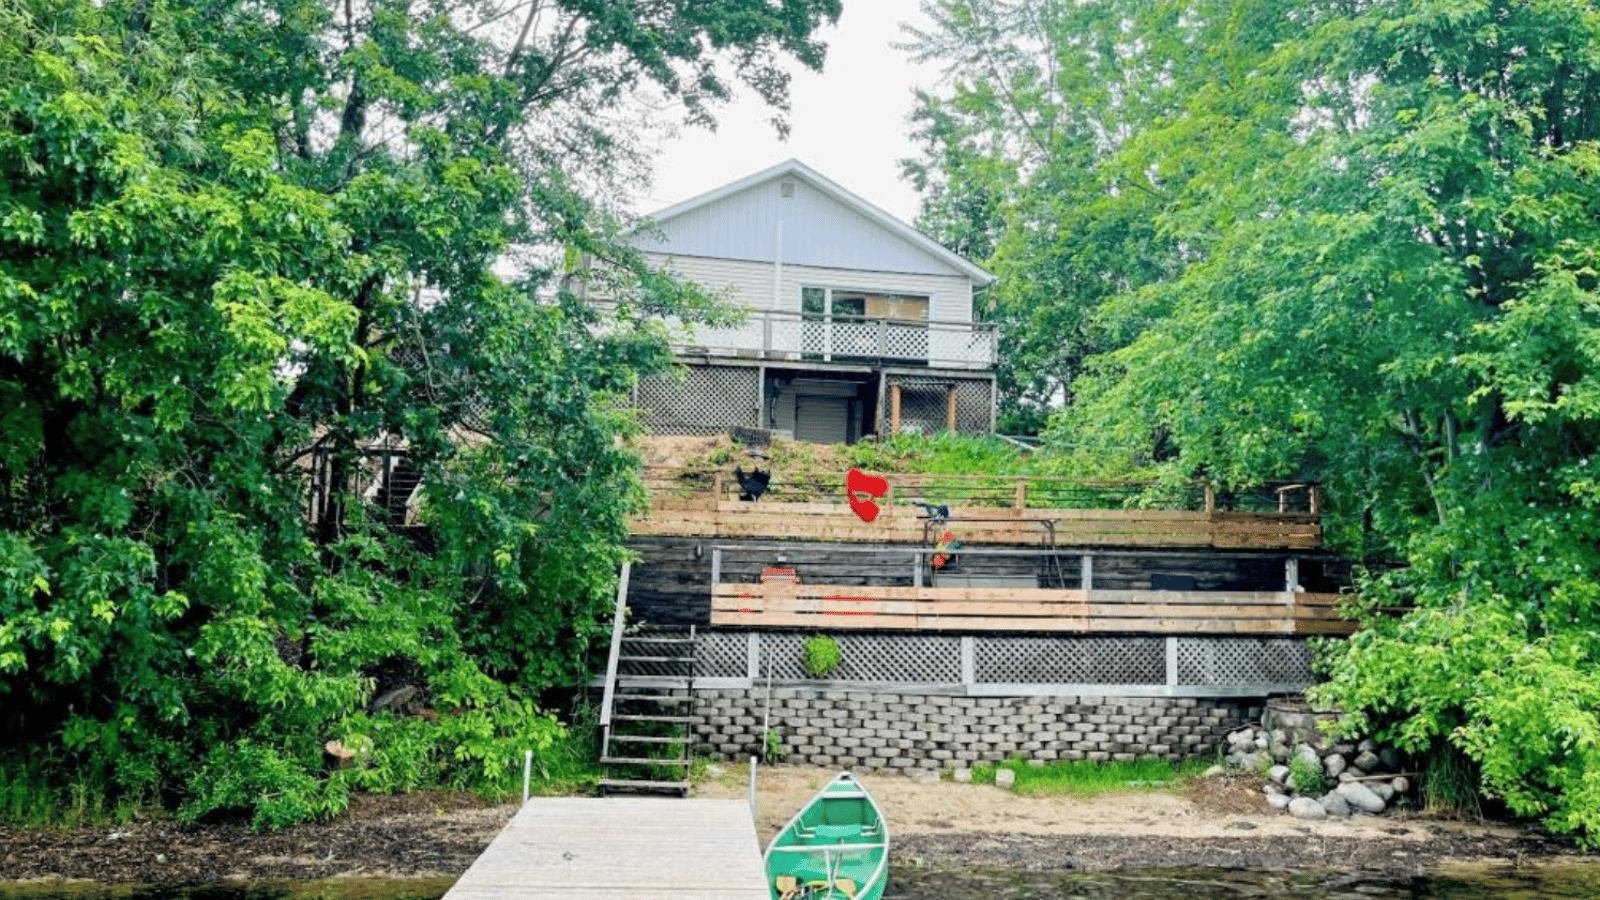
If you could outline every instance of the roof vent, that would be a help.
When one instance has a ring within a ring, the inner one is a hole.
[[[793,198],[795,190],[795,185],[793,181],[782,181],[779,186],[780,192],[780,198],[787,199]]]

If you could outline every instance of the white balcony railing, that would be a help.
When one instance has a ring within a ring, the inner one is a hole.
[[[950,368],[977,369],[993,368],[997,357],[998,330],[993,324],[940,321],[910,321],[844,316],[813,316],[785,311],[752,311],[743,324],[731,327],[686,326],[674,321],[675,331],[683,336],[679,348],[688,352],[785,360],[809,360],[827,362],[898,362]]]

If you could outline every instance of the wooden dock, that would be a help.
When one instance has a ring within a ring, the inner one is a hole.
[[[529,800],[447,893],[444,900],[523,900],[527,898],[561,897],[576,900],[643,900],[647,898],[703,898],[707,900],[769,900],[761,851],[748,805],[741,800],[610,797],[606,798],[537,798]]]

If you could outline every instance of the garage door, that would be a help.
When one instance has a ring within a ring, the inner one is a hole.
[[[847,438],[849,402],[846,398],[799,395],[796,399],[796,411],[795,434],[797,440],[821,443],[845,443]]]

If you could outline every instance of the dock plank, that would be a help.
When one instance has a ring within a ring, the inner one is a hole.
[[[529,800],[449,891],[444,900],[515,900],[557,896],[587,900],[653,897],[716,900],[768,900],[765,871],[749,808],[743,801],[638,797],[538,798]]]

